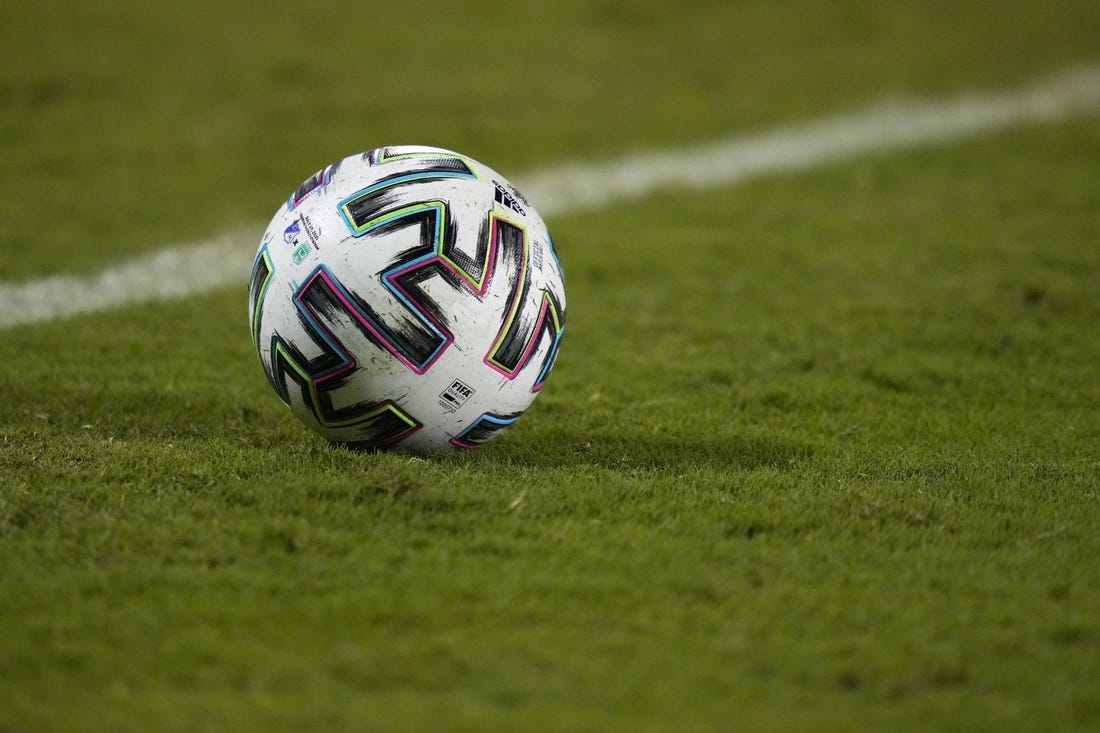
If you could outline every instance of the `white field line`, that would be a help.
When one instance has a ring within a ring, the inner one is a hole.
[[[605,162],[561,164],[514,180],[544,217],[597,209],[618,201],[637,199],[661,190],[717,187],[772,173],[801,170],[867,155],[949,142],[1012,126],[1058,122],[1100,111],[1100,65],[1062,71],[1028,86],[1000,92],[976,92],[941,100],[898,100],[861,111],[778,128],[758,134],[731,137],[696,146],[636,153]],[[171,246],[88,275],[60,275],[23,283],[0,283],[0,329],[146,302],[183,298],[232,284],[245,288],[261,230],[260,225],[201,241]]]

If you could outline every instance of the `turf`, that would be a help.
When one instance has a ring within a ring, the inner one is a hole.
[[[430,461],[333,449],[307,434],[271,394],[248,340],[244,280],[240,289],[3,332],[0,345],[0,730],[929,730],[1092,730],[1100,723],[1100,380],[1100,297],[1100,122],[1094,118],[702,192],[669,195],[550,222],[569,278],[569,327],[557,367],[529,414],[484,449]],[[455,25],[482,40],[504,36],[509,65],[453,54],[469,96],[484,102],[529,93],[517,122],[465,110],[462,93],[447,84],[446,119],[390,109],[379,99],[319,115],[337,131],[286,142],[285,156],[268,156],[264,136],[295,136],[314,117],[274,117],[270,130],[245,140],[281,83],[244,92],[258,65],[299,61],[306,39],[285,51],[266,12],[248,37],[244,17],[151,17],[144,4],[125,11],[132,24],[156,23],[170,43],[118,33],[116,54],[90,58],[87,74],[108,77],[132,54],[160,60],[183,48],[203,73],[152,64],[117,82],[140,115],[109,131],[67,116],[83,103],[59,92],[54,112],[3,107],[4,136],[27,162],[51,150],[33,115],[78,127],[86,139],[62,141],[28,185],[52,203],[93,175],[74,213],[99,212],[95,227],[47,220],[8,200],[0,273],[6,280],[69,270],[262,215],[318,164],[401,129],[516,166],[642,146],[819,113],[898,88],[932,91],[1024,79],[1055,64],[1084,61],[1100,17],[1069,2],[1057,13],[1008,4],[995,20],[959,11],[949,39],[936,36],[938,15],[852,3],[844,13],[788,26],[808,5],[719,4],[681,15],[654,6],[566,5],[554,18],[502,17],[487,28],[459,12],[426,25],[449,52]],[[628,88],[643,37],[680,52],[682,76],[651,60],[672,100]],[[591,59],[564,54],[561,80],[522,50],[546,48],[565,30],[609,69],[568,83]],[[238,131],[183,161],[167,118],[175,109],[186,127],[216,119]],[[33,26],[59,79],[77,64],[59,38],[80,13]],[[135,167],[99,171],[89,141],[99,133]],[[233,48],[241,79],[222,77],[204,48]],[[690,45],[694,32],[746,42],[746,51]],[[301,86],[311,90],[337,61],[305,62]],[[152,68],[186,84],[139,94]],[[729,108],[713,101],[768,85],[777,89]],[[164,205],[163,217],[138,211],[141,190]],[[622,95],[582,117],[599,89]],[[361,51],[375,61],[400,44],[380,33],[382,49]],[[420,74],[431,62],[411,53],[400,62]],[[32,72],[4,71],[9,90]],[[541,72],[545,83],[520,88],[519,80]],[[107,17],[94,42],[121,22]],[[101,107],[108,120],[126,104]]]
[[[1095,0],[1060,0],[1055,4],[1004,0],[993,14],[979,4],[940,0],[906,4],[847,0],[843,3],[693,0],[686,9],[661,1],[562,0],[553,3],[425,2],[232,3],[195,0],[185,10],[137,0],[97,3],[7,0],[0,9],[0,176],[13,192],[0,200],[0,273],[6,280],[96,268],[131,253],[267,220],[290,189],[326,163],[379,144],[433,144],[462,151],[511,177],[546,164],[700,140],[850,109],[891,95],[936,94],[1019,83],[1067,65],[1095,61],[1100,19]]]

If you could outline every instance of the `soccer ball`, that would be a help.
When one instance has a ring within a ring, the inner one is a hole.
[[[393,145],[344,158],[307,179],[273,217],[260,243],[250,281],[250,330],[263,367],[276,394],[304,424],[332,442],[367,449],[399,449],[421,454],[482,445],[517,420],[538,394],[555,362],[565,322],[566,300],[561,266],[544,222],[520,192],[495,171],[463,155],[440,148]]]

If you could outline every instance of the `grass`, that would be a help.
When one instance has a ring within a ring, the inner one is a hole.
[[[0,272],[6,280],[95,268],[125,255],[268,220],[289,189],[329,161],[384,143],[433,144],[466,152],[510,177],[545,164],[705,139],[854,108],[893,94],[941,95],[975,87],[1011,86],[1064,66],[1095,60],[1100,15],[1093,0],[1061,0],[1053,7],[1022,0],[1002,1],[993,15],[978,4],[940,0],[911,4],[848,0],[844,4],[694,1],[686,9],[656,0],[624,3],[565,0],[548,5],[467,0],[460,3],[329,3],[319,4],[195,1],[184,11],[132,0],[106,6],[12,0],[0,8],[0,147],[0,180],[9,181],[14,194],[0,199]]]
[[[558,366],[530,413],[483,450],[428,461],[334,450],[305,432],[270,393],[248,340],[244,286],[182,301],[9,330],[0,338],[0,687],[0,730],[374,729],[379,730],[928,730],[1090,730],[1100,721],[1100,500],[1099,299],[1100,128],[1095,118],[698,193],[672,194],[550,223],[568,275],[570,323]],[[686,119],[674,124],[667,102],[622,88],[642,122],[630,129],[619,106],[570,124],[586,93],[535,87],[536,105],[566,100],[550,119],[520,118],[516,139],[533,141],[532,163],[559,158],[563,142],[583,138],[580,152],[600,152],[824,110],[897,83],[943,89],[999,79],[997,58],[971,58],[949,69],[958,37],[1002,49],[1004,78],[1081,57],[1091,14],[1068,3],[1057,32],[1018,41],[1035,11],[1009,6],[982,37],[977,19],[939,41],[907,11],[852,4],[820,51],[788,26],[753,4],[729,11],[723,3],[680,21],[683,34],[649,32],[671,48],[700,27],[738,12],[744,39],[787,38],[758,84],[792,82],[751,112],[721,111],[670,79]],[[258,217],[363,129],[342,109],[332,139],[299,139],[275,162],[259,146],[195,152],[195,167],[163,161],[165,215],[113,213],[107,191],[125,200],[150,182],[144,151],[167,157],[165,122],[144,133],[103,132],[137,161],[131,184],[102,171],[77,211],[103,207],[99,229],[48,221],[44,247],[32,247],[33,216],[10,201],[0,272],[6,280],[93,266],[92,249],[111,259],[159,242],[150,233],[203,234],[239,216]],[[561,26],[609,40],[612,71],[585,84],[621,87],[651,6],[624,17],[607,4],[594,27],[578,4],[531,41],[545,43]],[[394,111],[377,127],[452,138],[479,158],[526,164],[523,144],[501,140],[477,115],[450,123]],[[519,90],[513,75],[538,64],[521,58],[495,82],[462,67],[479,100]],[[198,76],[167,96],[190,126],[213,90]],[[269,37],[236,47],[244,75],[280,46]],[[31,176],[31,190],[48,191],[82,176],[58,167]],[[838,91],[838,72],[863,55],[884,59]],[[264,114],[250,102],[217,108],[241,125]],[[14,155],[34,159],[49,147],[25,130]],[[750,76],[724,67],[708,72],[729,92]],[[883,50],[907,32],[922,40],[895,58]],[[215,159],[232,184],[209,196]],[[6,134],[32,116],[5,106]],[[226,28],[210,33],[215,49],[239,37]],[[688,69],[711,54],[681,46]],[[108,74],[120,61],[97,57],[89,65]],[[132,102],[152,116],[155,102],[135,94]],[[314,83],[328,61],[301,72]],[[175,19],[185,33],[204,16]],[[70,140],[85,162],[95,152]]]

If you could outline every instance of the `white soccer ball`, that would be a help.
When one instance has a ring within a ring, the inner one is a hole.
[[[250,282],[250,330],[265,372],[277,395],[303,423],[332,442],[370,449],[396,448],[420,453],[479,446],[516,421],[540,391],[554,363],[564,328],[566,303],[562,270],[544,221],[517,189],[492,169],[453,151],[421,146],[391,146],[344,158],[311,176],[276,213],[261,240]]]

